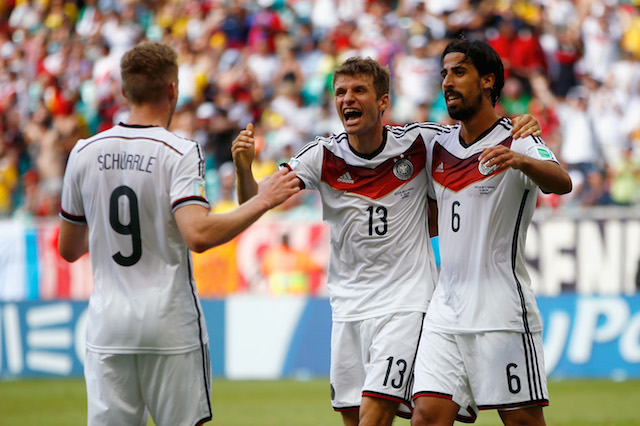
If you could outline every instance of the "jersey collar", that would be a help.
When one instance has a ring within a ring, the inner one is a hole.
[[[383,151],[386,145],[387,139],[387,128],[383,126],[383,138],[380,147],[370,154],[364,154],[357,152],[349,143],[348,145],[351,151],[357,156],[361,158],[369,160],[374,158]],[[347,137],[347,141],[348,143],[348,139]]]
[[[461,131],[459,134],[459,141],[461,145],[465,148],[468,148],[483,138],[488,134],[500,123],[503,118],[502,117],[496,121],[491,127],[486,130],[473,141],[470,143],[466,143],[463,139],[461,135]]]
[[[129,124],[121,122],[120,121],[119,126],[130,128],[156,128],[161,126],[153,125],[145,125]]]

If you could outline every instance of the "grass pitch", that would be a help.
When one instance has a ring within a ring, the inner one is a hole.
[[[327,378],[307,381],[284,380],[280,381],[238,381],[214,380],[212,394],[214,412],[213,425],[231,426],[338,426],[342,424],[339,414],[332,411],[329,398],[329,386]],[[640,417],[637,406],[640,402],[640,381],[615,382],[600,380],[549,381],[551,405],[544,410],[547,424],[551,426],[625,426],[640,425]],[[63,380],[36,380],[0,381],[0,426],[70,426],[86,424],[86,400],[84,382],[80,379]],[[476,425],[502,425],[496,411],[480,412]],[[394,424],[398,426],[409,426],[409,420],[397,419]]]

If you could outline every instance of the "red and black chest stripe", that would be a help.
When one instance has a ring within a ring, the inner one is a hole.
[[[465,159],[461,159],[455,156],[448,151],[439,143],[435,143],[432,161],[432,176],[435,182],[451,191],[458,192],[470,185],[485,179],[489,177],[480,173],[478,167],[478,161],[479,153]],[[510,148],[512,143],[512,137],[509,137],[499,144]]]
[[[343,159],[335,155],[325,147],[324,150],[321,180],[334,189],[362,195],[372,199],[380,199],[403,185],[417,176],[425,168],[426,151],[422,137],[418,136],[409,149],[397,156],[388,159],[373,169],[364,167],[350,165]]]

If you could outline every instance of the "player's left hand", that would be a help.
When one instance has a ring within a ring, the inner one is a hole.
[[[235,165],[238,170],[243,171],[250,170],[255,157],[255,151],[254,128],[253,123],[248,123],[246,129],[242,130],[234,140],[231,147],[232,157]]]
[[[498,145],[489,148],[485,148],[478,158],[479,162],[484,164],[485,168],[490,168],[495,166],[495,170],[491,173],[498,173],[508,168],[521,169],[523,165],[528,159],[528,157],[512,150],[503,145]]]
[[[536,118],[529,114],[523,114],[523,115],[515,117],[511,120],[514,126],[511,132],[511,136],[515,139],[532,135],[533,136],[541,136],[542,130],[540,125]]]

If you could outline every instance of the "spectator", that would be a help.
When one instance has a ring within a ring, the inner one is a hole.
[[[53,165],[43,163],[43,139],[34,138],[34,132],[43,135],[41,107],[52,117],[44,129],[52,130],[71,123],[92,133],[108,128],[128,113],[119,89],[118,63],[121,52],[142,38],[162,40],[181,51],[181,106],[195,113],[200,105],[210,102],[215,111],[202,141],[208,154],[209,176],[217,175],[219,166],[230,159],[227,131],[235,133],[249,122],[271,127],[272,114],[266,114],[281,91],[281,81],[294,82],[297,99],[291,109],[296,117],[319,113],[311,125],[292,122],[284,126],[292,138],[332,131],[335,116],[322,107],[330,96],[331,73],[348,55],[371,56],[390,66],[393,84],[391,109],[383,118],[389,123],[415,119],[448,122],[442,97],[429,95],[429,87],[440,82],[438,67],[428,72],[430,57],[439,55],[448,39],[461,31],[488,38],[510,62],[511,72],[520,79],[518,85],[508,80],[502,104],[506,113],[518,113],[526,106],[540,119],[547,143],[553,146],[561,136],[553,108],[544,106],[529,85],[528,77],[535,69],[555,97],[563,101],[573,86],[587,85],[585,75],[599,84],[590,91],[587,110],[601,119],[595,122],[595,130],[611,165],[619,155],[622,146],[628,142],[640,145],[639,90],[640,72],[640,9],[630,4],[613,4],[605,0],[584,3],[567,0],[549,0],[541,7],[535,3],[517,3],[512,10],[488,7],[487,2],[458,1],[315,0],[311,2],[234,1],[212,2],[206,0],[135,2],[120,0],[52,0],[46,3],[27,0],[6,3],[4,11],[5,20],[0,27],[0,105],[8,102],[18,112],[19,131],[30,149],[19,156],[28,159],[41,182],[47,181],[52,169],[63,169],[67,154],[65,144],[51,143],[60,155],[48,156]],[[20,166],[14,203],[29,199],[22,184],[27,167]],[[288,142],[276,144],[269,156],[280,157]],[[635,149],[631,157],[640,159],[640,149]],[[608,187],[613,174],[606,173]],[[24,210],[17,203],[12,209]],[[570,153],[566,161],[575,161]],[[557,149],[561,161],[564,153]]]
[[[439,92],[438,84],[440,68],[438,59],[432,55],[428,38],[423,35],[414,35],[408,41],[409,52],[398,56],[394,66],[394,86],[396,97],[396,102],[393,110],[395,122],[406,122],[411,121],[413,112],[420,105],[431,104]]]
[[[315,294],[319,283],[318,276],[322,271],[322,267],[316,262],[312,258],[310,254],[302,250],[298,250],[291,247],[288,234],[282,233],[279,243],[268,247],[261,261],[261,270],[268,282],[267,286],[270,294],[278,296],[283,295],[290,295],[307,296]]]
[[[4,139],[4,134],[0,134],[0,218],[5,218],[10,217],[14,206],[13,204],[14,192],[18,184],[18,160],[17,151]]]
[[[581,56],[582,50],[582,45],[579,39],[579,34],[574,29],[566,27],[559,27],[551,34],[555,39],[555,45],[551,54],[552,61],[554,68],[551,78],[551,87],[555,95],[562,97],[566,96],[570,88],[578,85],[575,68]]]
[[[545,55],[539,42],[538,38],[533,29],[523,24],[518,19],[498,19],[498,33],[487,41],[493,47],[504,60],[505,72],[505,77],[515,76],[526,82],[528,76],[535,72],[544,74],[547,70]]]
[[[637,204],[640,199],[640,160],[633,157],[633,149],[631,145],[626,145],[623,150],[621,159],[610,167],[609,171],[611,175],[611,187],[610,192],[612,202],[619,205],[632,205]]]
[[[249,27],[247,45],[251,53],[259,53],[262,55],[273,55],[276,51],[276,40],[279,35],[285,32],[285,29],[278,13],[270,7],[261,7],[256,13],[249,17]]]
[[[590,204],[595,200],[606,199],[600,192],[604,190],[601,180],[605,165],[602,160],[602,149],[598,142],[593,123],[593,119],[588,112],[589,92],[584,86],[577,86],[571,89],[566,99],[556,98],[549,89],[548,83],[543,77],[538,75],[532,79],[533,90],[546,108],[553,108],[559,119],[561,138],[559,155],[575,182],[574,194],[590,193],[589,184],[597,185],[597,195],[592,194],[587,197],[578,198]],[[580,182],[584,182],[584,189],[580,190]]]
[[[588,15],[584,19],[581,26],[582,33],[581,34],[584,45],[584,53],[580,62],[581,72],[589,75],[593,78],[599,81],[605,81],[608,71],[619,57],[619,53],[620,49],[619,45],[622,35],[621,26],[614,11],[610,6],[606,6],[602,1],[595,1],[590,4]]]
[[[620,94],[616,94],[616,83],[614,73],[609,73],[607,79],[601,83],[587,76],[583,79],[587,88],[589,97],[588,104],[588,113],[590,114],[594,132],[601,150],[605,166],[620,162],[622,155],[623,147],[628,143],[624,128],[620,124],[623,120],[626,106],[627,96]]]
[[[217,200],[212,207],[212,212],[217,213],[225,213],[234,210],[238,207],[237,195],[236,191],[235,168],[232,162],[225,162],[219,167],[218,178],[219,183],[218,187],[218,191],[215,198]]]
[[[42,9],[41,3],[30,0],[25,0],[21,2],[15,2],[17,3],[15,7],[11,12],[9,19],[9,26],[13,28],[25,30],[30,33],[42,24]]]
[[[512,76],[505,79],[505,84],[502,93],[500,101],[501,106],[504,110],[504,115],[511,117],[524,114],[528,112],[531,99],[530,93],[523,88],[522,80]]]

